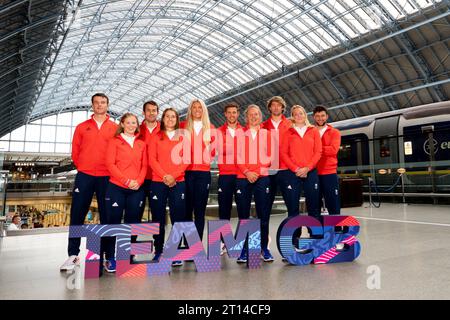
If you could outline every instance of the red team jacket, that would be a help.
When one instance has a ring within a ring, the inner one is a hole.
[[[218,150],[219,157],[218,161],[219,175],[238,175],[238,169],[236,165],[237,141],[237,136],[240,130],[243,130],[242,126],[237,122],[235,138],[233,138],[230,133],[227,129],[228,127],[226,123],[217,130],[223,135],[220,136],[222,143],[218,142],[217,150]]]
[[[110,174],[106,164],[106,153],[109,140],[114,137],[114,135],[117,129],[117,124],[110,120],[108,114],[106,120],[104,121],[99,129],[92,115],[91,119],[86,120],[78,125],[75,130],[72,142],[72,157],[74,164],[79,172],[94,176],[109,176]]]
[[[111,139],[109,143],[106,154],[106,164],[110,173],[110,182],[115,184],[120,187],[127,188],[131,180],[136,180],[141,186],[143,183],[146,175],[147,167],[147,147],[145,142],[136,138],[133,147],[119,135]]]
[[[276,167],[272,166],[271,169],[278,169],[283,170],[288,169],[286,163],[282,160],[281,155],[281,145],[282,139],[284,135],[292,126],[292,122],[283,115],[282,114],[282,119],[278,127],[278,130],[275,130],[275,128],[270,118],[263,122],[262,127],[270,131],[271,130],[272,134],[276,131],[279,135],[272,136],[272,139],[276,140],[278,145],[279,151],[279,163],[278,167]],[[274,147],[274,152],[275,150],[275,145]]]
[[[184,181],[185,172],[190,163],[188,163],[183,161],[183,143],[185,143],[183,136],[180,136],[178,141],[177,139],[170,140],[166,133],[161,130],[151,141],[150,149],[148,153],[150,165],[152,169],[152,181],[163,182],[163,177],[168,174],[172,175],[176,180],[178,182]]]
[[[149,152],[151,143],[151,139],[153,139],[160,131],[160,122],[157,122],[157,125],[153,130],[151,134],[145,123],[145,121],[143,121],[140,127],[140,132],[139,139],[143,140],[147,145],[147,152]],[[149,161],[148,163],[147,172],[145,180],[151,180],[152,178],[152,171]]]
[[[306,129],[303,139],[294,128],[290,128],[284,135],[281,145],[281,157],[291,171],[295,172],[298,168],[307,167],[311,170],[315,169],[322,153],[322,145],[319,132],[315,127],[310,127]]]
[[[211,124],[211,133],[210,152],[205,152],[206,146],[203,140],[203,128],[197,136],[194,129],[191,135],[190,140],[191,146],[191,163],[187,169],[191,171],[210,171],[210,166],[212,158],[215,156],[215,148],[213,147],[215,143],[215,138],[214,131],[215,127]],[[186,129],[187,121],[180,122],[180,129]],[[201,149],[201,154],[199,153]]]
[[[333,174],[337,173],[338,160],[337,159],[337,154],[340,148],[341,138],[340,132],[336,129],[329,125],[327,125],[327,128],[323,135],[321,139],[322,143],[322,156],[319,161],[317,165],[318,174],[321,175]]]
[[[237,136],[238,149],[237,152],[237,160],[238,174],[237,178],[246,178],[245,174],[249,171],[255,172],[261,176],[268,176],[271,163],[271,132],[263,128],[259,129],[254,140],[251,135],[250,129],[246,127],[241,135]]]

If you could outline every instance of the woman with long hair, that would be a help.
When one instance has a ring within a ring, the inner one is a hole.
[[[185,171],[189,164],[184,158],[183,149],[184,138],[179,131],[179,116],[176,110],[172,108],[166,108],[162,114],[160,130],[152,141],[148,152],[150,165],[152,169],[152,181],[150,195],[150,206],[152,214],[152,221],[159,223],[159,235],[155,235],[155,254],[153,260],[158,262],[163,250],[165,231],[165,226],[166,206],[168,201],[172,226],[176,222],[184,221],[185,215],[185,194],[186,190],[185,181]],[[182,265],[181,261],[173,261],[171,265],[176,266]]]
[[[215,154],[212,144],[216,141],[212,130],[216,128],[210,122],[207,108],[202,99],[193,99],[188,108],[186,121],[182,122],[180,127],[187,131],[185,134],[189,139],[191,146],[191,163],[187,169],[186,174],[186,215],[185,217],[187,221],[194,221],[200,237],[202,240],[204,228],[206,208],[208,199],[211,180],[210,164]]]
[[[120,124],[114,137],[109,142],[106,155],[106,164],[110,173],[110,177],[105,198],[108,224],[120,224],[123,218],[125,223],[140,223],[142,207],[144,203],[145,195],[141,187],[145,179],[147,168],[147,147],[145,142],[137,138],[139,131],[139,124],[137,116],[131,113],[125,113],[120,120]],[[106,259],[104,267],[107,272],[115,272],[116,263],[114,255],[115,241],[108,240],[106,252]]]

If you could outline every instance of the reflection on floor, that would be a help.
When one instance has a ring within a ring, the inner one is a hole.
[[[222,260],[222,272],[197,273],[192,262],[173,270],[172,275],[133,279],[118,279],[108,274],[97,280],[83,280],[80,289],[76,289],[69,274],[59,272],[59,267],[66,257],[67,233],[21,236],[0,238],[0,299],[450,299],[449,275],[450,259],[450,211],[448,206],[382,204],[380,209],[364,207],[343,209],[343,214],[356,216],[362,225],[359,237],[363,252],[355,262],[325,265],[291,266],[282,262],[275,243],[277,228],[286,215],[271,216],[271,248],[276,260],[273,264],[264,263],[259,270],[249,270],[224,256]],[[368,289],[373,269],[381,270],[381,289]]]

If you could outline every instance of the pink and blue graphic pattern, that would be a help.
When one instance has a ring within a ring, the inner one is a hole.
[[[278,229],[277,242],[279,250],[282,255],[290,264],[299,265],[303,265],[312,263],[319,264],[354,261],[359,255],[362,248],[356,238],[360,229],[359,222],[352,216],[323,216],[323,225],[315,218],[308,216],[302,216],[290,217],[284,220]],[[293,238],[296,231],[306,226],[310,231],[310,237],[297,239]],[[342,249],[338,250],[335,245],[340,244],[344,244]]]

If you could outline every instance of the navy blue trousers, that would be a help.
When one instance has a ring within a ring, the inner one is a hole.
[[[260,177],[255,183],[251,183],[246,179],[240,178],[236,180],[236,202],[239,219],[248,219],[250,215],[251,203],[252,197],[254,194],[256,213],[261,222],[261,249],[267,249],[269,232],[270,208],[270,177]]]
[[[105,196],[109,178],[108,176],[102,176],[98,177],[89,175],[82,172],[78,172],[75,178],[74,186],[72,196],[72,200],[70,216],[70,225],[83,225],[91,204],[94,193],[95,192],[97,200],[101,224],[107,224],[107,215],[105,205]],[[80,239],[76,238],[69,238],[68,245],[68,255],[70,256],[79,254],[80,250]]]
[[[153,181],[151,187],[151,199],[150,203],[152,214],[152,222],[159,223],[159,235],[154,236],[155,253],[162,253],[165,236],[165,222],[167,199],[169,205],[170,217],[172,225],[176,222],[183,221],[185,216],[185,182],[178,182],[174,187],[170,188],[162,182],[157,182]]]
[[[147,200],[148,198],[149,207],[148,215],[147,217],[149,222],[150,220],[150,216],[151,208],[150,210],[151,196],[151,188],[152,180],[145,179],[144,183],[141,188],[143,189],[144,195],[144,204],[142,207],[142,209],[140,219],[142,222],[142,218],[144,214],[145,207],[145,203]]]
[[[276,194],[277,194],[277,190],[279,189],[282,195],[284,201],[286,204],[287,198],[286,188],[287,186],[287,182],[285,178],[286,176],[286,172],[290,170],[285,169],[287,170],[280,170],[275,173],[270,175],[270,211],[272,211],[272,209]]]
[[[211,175],[210,171],[186,171],[185,175],[186,193],[186,212],[185,217],[186,221],[194,221],[201,240],[202,238],[204,229],[206,208],[209,194],[209,190],[211,183]]]
[[[236,192],[236,185],[237,175],[219,175],[218,182],[218,195],[219,215],[219,219],[224,220],[230,220],[231,216],[232,204],[233,200],[233,196]]]
[[[122,223],[122,217],[125,224],[134,223],[141,223],[141,214],[145,199],[145,196],[142,187],[137,190],[126,189],[118,186],[112,183],[109,183],[107,188],[105,200],[107,213],[107,224],[118,224]],[[108,259],[113,259],[115,255],[115,239],[107,238],[106,257]]]
[[[308,173],[307,178],[299,178],[290,170],[284,172],[282,178],[286,180],[287,184],[286,189],[286,204],[288,211],[288,215],[289,217],[298,215],[300,211],[299,203],[302,191],[304,191],[308,215],[315,217],[320,217],[320,196],[318,175],[316,168]]]
[[[325,198],[325,205],[330,215],[340,215],[340,206],[339,183],[339,179],[337,174],[329,174],[327,175],[318,175],[319,180],[320,184],[320,199]]]

